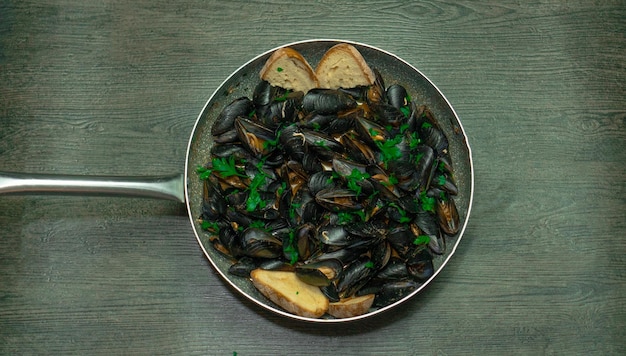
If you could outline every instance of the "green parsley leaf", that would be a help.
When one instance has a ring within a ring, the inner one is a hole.
[[[409,139],[409,147],[410,149],[414,149],[418,147],[418,146],[421,142],[421,140],[419,137],[417,132],[412,132]]]
[[[212,159],[213,169],[214,171],[218,172],[219,175],[223,177],[237,176],[246,178],[247,176],[243,174],[239,173],[235,163],[235,159],[232,155],[228,158],[216,158],[218,157]]]
[[[420,200],[422,205],[422,209],[425,211],[435,212],[435,199],[427,196],[425,191],[423,191],[420,195]]]
[[[404,133],[409,127],[410,125],[406,123],[401,125],[400,126],[400,133]]]
[[[203,180],[208,179],[212,173],[212,170],[207,168],[203,166],[197,166],[196,171],[198,174],[199,172],[199,178]]]
[[[282,195],[285,190],[287,186],[287,183],[283,181],[280,186],[277,190],[276,192],[278,196],[282,196]]]
[[[407,106],[402,106],[400,109],[400,110],[407,119],[410,115],[410,108]]]
[[[262,149],[267,149],[269,147],[275,147],[278,145],[280,138],[281,130],[278,130],[274,139],[275,140],[268,139],[264,141],[262,147],[264,148]],[[262,164],[264,164],[264,159]]]
[[[264,208],[267,203],[263,200],[261,198],[259,191],[259,189],[265,182],[267,175],[259,169],[259,172],[255,175],[248,188],[250,193],[246,202],[246,210],[251,212],[256,210],[258,208]]]
[[[204,230],[211,231],[217,233],[219,233],[220,229],[217,223],[215,222],[214,222],[203,220],[201,224],[201,228]]]
[[[365,263],[364,267],[368,268],[372,268],[374,267],[374,263],[371,261],[369,261]]]
[[[426,235],[420,235],[416,237],[413,242],[414,245],[424,245],[429,243],[430,241],[430,236]]]
[[[392,139],[384,141],[385,142],[380,141],[376,141],[376,144],[379,148],[381,152],[382,156],[382,161],[386,164],[391,161],[394,161],[400,158],[402,154],[398,146],[398,144],[402,141],[402,137],[399,135]]]
[[[348,189],[349,189],[355,192],[358,197],[360,195],[362,190],[361,186],[359,186],[355,180],[349,180],[347,183]]]
[[[283,68],[281,67],[277,67],[277,71],[280,72],[284,71],[283,70]]]
[[[247,200],[246,203],[246,210],[250,212],[254,211],[258,208],[262,209],[266,206],[266,202],[262,200],[258,191],[259,190],[251,190]]]
[[[346,177],[347,179],[354,180],[364,180],[368,178],[370,178],[370,176],[367,172],[363,172],[363,173],[356,168],[353,168],[350,175]]]
[[[339,224],[345,224],[350,223],[354,221],[354,216],[348,212],[339,212],[338,215]]]

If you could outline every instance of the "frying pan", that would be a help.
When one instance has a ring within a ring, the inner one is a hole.
[[[315,39],[286,44],[262,53],[244,64],[229,76],[212,95],[201,110],[191,133],[187,149],[184,173],[163,177],[112,177],[37,175],[18,173],[0,173],[0,194],[49,193],[98,195],[102,194],[146,197],[175,200],[186,204],[189,217],[195,235],[200,247],[215,269],[230,286],[256,304],[271,311],[289,318],[313,322],[343,322],[366,318],[396,307],[415,296],[435,278],[454,254],[467,225],[472,203],[474,182],[471,152],[463,126],[449,102],[434,84],[416,68],[393,54],[366,44],[342,40]],[[460,228],[456,235],[448,238],[446,253],[434,258],[435,273],[417,289],[392,304],[372,309],[366,314],[350,318],[338,319],[328,316],[316,319],[294,315],[283,310],[261,295],[248,279],[229,275],[227,271],[232,262],[212,248],[207,232],[202,231],[198,218],[201,214],[203,185],[195,170],[197,166],[203,165],[210,159],[210,149],[213,144],[211,127],[224,107],[237,98],[244,96],[251,97],[253,90],[260,80],[258,74],[267,59],[277,48],[292,47],[298,51],[315,67],[324,53],[332,46],[340,42],[352,44],[359,50],[370,66],[376,68],[385,80],[385,85],[398,84],[404,86],[415,102],[427,105],[435,116],[449,140],[449,150],[454,167],[456,182],[460,193],[454,198],[459,212]]]

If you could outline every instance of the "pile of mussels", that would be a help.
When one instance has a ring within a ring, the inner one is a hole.
[[[445,253],[446,236],[457,234],[460,219],[452,196],[457,194],[446,137],[428,108],[413,101],[404,87],[396,84],[386,87],[380,74],[375,70],[377,79],[374,85],[345,89],[313,89],[306,93],[289,91],[262,81],[256,86],[252,99],[245,97],[238,98],[224,108],[210,131],[214,138],[210,162],[197,170],[204,183],[202,226],[208,232],[213,248],[234,260],[229,273],[247,278],[254,268],[293,270],[303,281],[318,286],[331,302],[357,295],[376,293],[374,305],[380,307],[395,302],[417,288],[434,273],[433,256]]]

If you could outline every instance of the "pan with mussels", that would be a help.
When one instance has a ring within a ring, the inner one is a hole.
[[[312,89],[306,93],[289,91],[260,80],[258,73],[273,49],[244,64],[227,79],[209,100],[198,118],[188,149],[186,194],[190,216],[198,240],[208,259],[228,284],[257,304],[276,313],[296,319],[321,322],[336,322],[359,319],[384,312],[405,302],[431,282],[452,256],[467,224],[473,193],[473,173],[470,149],[461,124],[450,104],[435,86],[414,67],[392,54],[364,44],[349,42],[356,47],[376,74],[374,85],[336,89]],[[267,299],[250,281],[250,271],[259,269],[294,273],[299,280],[317,288],[331,304],[364,296],[372,296],[371,306],[362,313],[339,317],[326,313],[319,318],[290,312]],[[285,45],[297,50],[314,64],[328,48],[342,41],[314,40]]]

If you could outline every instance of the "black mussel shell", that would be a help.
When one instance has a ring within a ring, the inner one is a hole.
[[[426,280],[431,277],[434,273],[434,268],[432,259],[433,257],[428,249],[421,249],[408,259],[406,263],[408,273],[416,280],[422,282]]]
[[[373,262],[368,258],[364,257],[358,259],[346,267],[337,282],[337,287],[340,297],[345,298],[353,296],[357,290],[358,290],[368,282],[373,277],[376,272]]]
[[[228,271],[230,274],[246,278],[250,278],[250,272],[258,267],[255,260],[247,256],[240,257],[236,262],[229,267]]]
[[[211,135],[219,135],[231,130],[234,126],[234,122],[237,117],[248,117],[248,115],[254,108],[252,101],[246,97],[241,97],[236,99],[224,108],[215,121],[215,122],[211,129]]]
[[[404,107],[409,105],[408,96],[406,89],[402,86],[398,84],[393,84],[387,88],[386,92],[388,103],[393,107],[397,109]]]
[[[373,305],[379,307],[387,306],[400,300],[412,292],[416,290],[420,287],[421,283],[411,280],[401,280],[397,281],[394,281],[383,284],[379,291],[376,295]]]
[[[316,112],[320,114],[329,114],[336,113],[356,107],[357,103],[354,98],[347,94],[338,90],[330,89],[312,89],[307,92],[302,101],[302,107],[307,112]]]
[[[235,119],[235,125],[239,138],[244,145],[255,157],[260,158],[269,154],[275,147],[275,135],[273,131],[250,120],[240,117]]]
[[[283,250],[281,241],[265,230],[259,228],[249,227],[242,232],[241,237],[241,247],[244,254],[251,257],[260,258],[276,258],[282,255]]]
[[[436,199],[436,211],[438,219],[439,225],[442,231],[449,235],[453,235],[457,233],[459,229],[460,222],[458,213],[455,202],[449,195],[442,192],[441,196]]]
[[[344,212],[361,210],[365,207],[358,199],[358,194],[354,191],[346,189],[334,188],[328,188],[320,191],[314,196],[318,204],[331,211],[336,212]]]
[[[338,259],[328,259],[306,264],[300,265],[295,268],[296,275],[303,281],[309,284],[321,287],[323,286],[327,286],[339,278],[343,270],[343,264]]]

